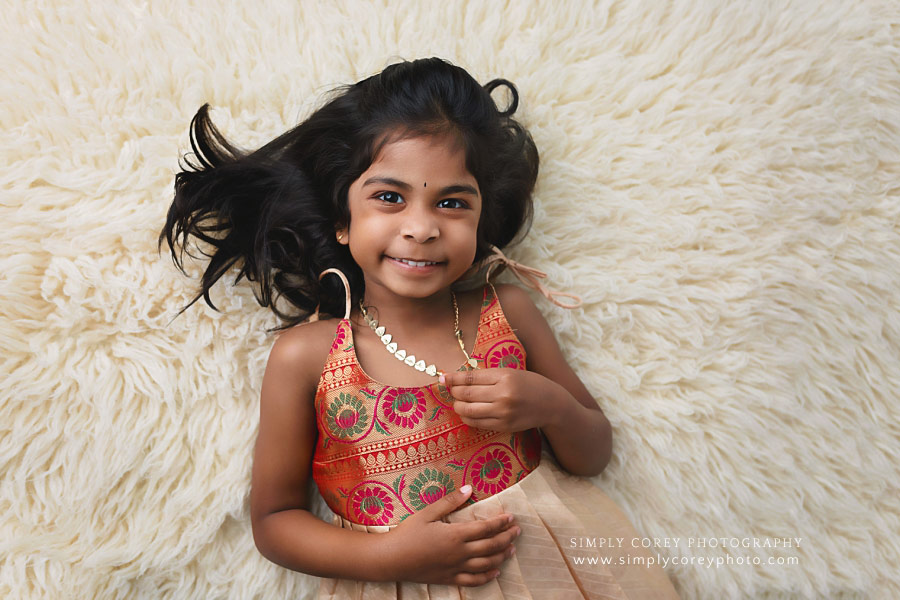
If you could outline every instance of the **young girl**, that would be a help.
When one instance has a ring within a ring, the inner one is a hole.
[[[519,101],[515,86],[500,78],[481,86],[464,70],[438,58],[399,63],[344,89],[300,125],[253,152],[243,153],[223,139],[202,107],[190,126],[195,162],[176,177],[176,195],[162,233],[179,268],[191,235],[203,243],[210,260],[199,294],[211,305],[209,289],[232,266],[254,283],[258,303],[270,307],[285,322],[271,350],[262,386],[259,431],[252,476],[251,517],[256,546],[265,557],[283,566],[323,577],[319,598],[497,598],[673,598],[677,595],[623,514],[601,491],[580,476],[598,475],[609,461],[612,445],[610,423],[563,356],[548,325],[527,294],[516,286],[485,284],[494,266],[504,266],[559,304],[537,279],[543,274],[508,260],[500,251],[526,229],[539,160],[532,138],[512,117]],[[311,476],[335,516],[331,525],[312,515],[306,486]],[[504,85],[513,99],[505,112],[497,109],[490,92]]]

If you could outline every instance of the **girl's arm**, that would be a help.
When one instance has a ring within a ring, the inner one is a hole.
[[[483,584],[498,573],[497,569],[510,555],[517,528],[508,514],[469,523],[443,523],[441,518],[463,504],[469,495],[456,491],[407,519],[388,533],[369,533],[340,528],[322,521],[310,512],[306,494],[317,434],[313,399],[320,374],[333,339],[335,321],[325,321],[294,328],[282,334],[272,347],[261,390],[259,431],[253,465],[250,505],[253,534],[258,550],[268,559],[287,568],[318,576],[373,581],[416,581],[474,586]]]
[[[552,331],[543,316],[525,291],[513,285],[497,285],[497,294],[508,321],[526,350],[528,372],[505,369],[493,369],[456,373],[447,376],[452,395],[463,402],[454,404],[454,408],[467,424],[490,429],[516,431],[539,426],[547,438],[560,465],[573,474],[588,476],[599,474],[608,464],[612,451],[612,432],[610,423],[592,396],[564,358]]]
[[[509,321],[526,350],[528,370],[544,376],[555,385],[547,385],[546,390],[546,402],[553,407],[552,414],[556,417],[541,428],[552,446],[555,455],[562,466],[572,473],[590,476],[598,474],[607,466],[612,454],[612,432],[611,425],[596,401],[570,366],[563,355],[548,323],[525,291],[514,285],[499,286],[498,296]]]
[[[253,464],[250,503],[252,529],[257,548],[268,559],[287,568],[323,577],[350,577],[375,581],[389,573],[388,565],[379,562],[384,555],[377,548],[379,539],[364,532],[345,530],[322,521],[309,511],[307,487],[317,434],[313,400],[317,383],[331,340],[320,324],[316,323],[282,332],[271,351],[262,384],[259,429]]]

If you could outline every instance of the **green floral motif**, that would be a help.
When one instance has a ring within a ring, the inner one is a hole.
[[[438,383],[427,388],[432,397],[438,401],[440,405],[451,406],[454,400],[451,396],[447,387],[442,384]],[[432,416],[435,417],[440,413],[436,413]]]
[[[396,494],[400,496],[405,485],[404,478],[405,480],[405,473],[395,479],[392,486]]]
[[[518,369],[521,362],[518,357],[512,354],[504,356],[500,359],[499,364],[499,368],[511,368]]]
[[[409,484],[408,497],[412,506],[418,511],[423,509],[427,506],[455,489],[453,482],[450,476],[447,474],[432,468],[425,468],[423,472],[417,476],[415,480]]]
[[[367,409],[357,397],[341,392],[338,398],[331,403],[326,413],[327,423],[332,433],[338,438],[345,439],[358,435],[368,427],[368,418]]]

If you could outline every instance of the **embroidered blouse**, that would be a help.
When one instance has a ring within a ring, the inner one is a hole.
[[[540,464],[541,437],[537,429],[511,433],[473,428],[463,423],[454,410],[447,388],[438,382],[423,387],[392,387],[375,381],[364,372],[356,358],[350,321],[341,319],[315,395],[318,434],[311,472],[327,505],[338,515],[361,525],[394,525],[450,492],[470,483],[474,488],[468,502],[473,503],[497,493],[521,480]],[[482,368],[504,368],[525,369],[525,350],[508,323],[492,286],[485,286],[475,344],[471,354]]]

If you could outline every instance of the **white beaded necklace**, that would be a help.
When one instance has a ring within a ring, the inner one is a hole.
[[[442,374],[433,363],[426,366],[425,360],[417,360],[415,356],[407,353],[406,349],[399,349],[391,334],[387,333],[385,328],[369,315],[360,299],[359,304],[361,312],[366,322],[379,338],[389,352],[407,365],[430,376],[438,376]],[[451,291],[451,295],[454,311],[454,332],[460,347],[466,358],[466,363],[473,368],[477,367],[477,360],[469,356],[466,351],[459,325],[459,313],[456,295]]]

